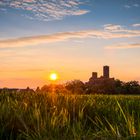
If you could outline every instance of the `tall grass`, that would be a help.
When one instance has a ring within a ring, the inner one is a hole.
[[[33,93],[27,92],[23,93],[19,92],[15,93],[6,92],[0,94],[0,139],[3,140],[94,140],[98,140],[127,139],[140,139],[140,96],[124,96],[91,95],[53,95],[46,93]]]

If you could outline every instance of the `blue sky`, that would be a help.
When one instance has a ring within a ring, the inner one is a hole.
[[[80,79],[84,81],[88,80],[92,71],[98,71],[100,76],[102,73],[102,65],[106,64],[111,66],[111,76],[127,81],[130,80],[140,80],[139,72],[140,70],[140,58],[139,54],[140,50],[140,15],[139,17],[140,9],[140,0],[84,0],[86,1],[78,0],[48,0],[50,1],[42,0],[0,0],[0,65],[1,63],[0,73],[1,77],[0,82],[3,84],[0,86],[17,87],[24,87],[27,85],[34,87],[37,85],[41,85],[48,82],[47,78],[50,71],[57,71],[60,75],[60,81],[65,81],[75,79]]]

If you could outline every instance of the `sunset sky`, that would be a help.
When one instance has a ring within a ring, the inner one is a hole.
[[[135,80],[140,81],[140,0],[0,0],[0,88],[4,87],[23,88],[29,86],[33,88],[49,83],[48,77],[51,72],[57,72],[59,76],[58,82],[65,82],[70,80],[79,79],[87,82],[93,71],[97,71],[100,77],[102,74],[102,65],[109,65],[111,70],[111,76],[124,81]]]

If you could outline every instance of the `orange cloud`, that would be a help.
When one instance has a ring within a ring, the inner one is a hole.
[[[49,35],[45,35],[35,36],[26,37],[18,38],[14,39],[0,40],[0,48],[4,48],[21,47],[37,45],[44,43],[51,43],[59,41],[64,41],[75,38],[81,39],[84,38],[92,38],[105,39],[122,38],[139,37],[140,35],[140,30],[125,30],[117,32],[113,32],[104,30],[84,30],[84,31],[66,32],[57,33]]]
[[[140,48],[140,43],[136,43],[132,44],[123,43],[121,44],[113,45],[105,47],[105,49],[127,49]]]

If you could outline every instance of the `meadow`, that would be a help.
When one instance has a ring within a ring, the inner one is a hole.
[[[107,95],[56,95],[55,93],[35,92],[36,93],[28,92],[17,92],[13,93],[5,91],[5,92],[0,93],[0,139],[3,140],[128,140],[132,139],[139,140],[140,138],[140,96]]]

